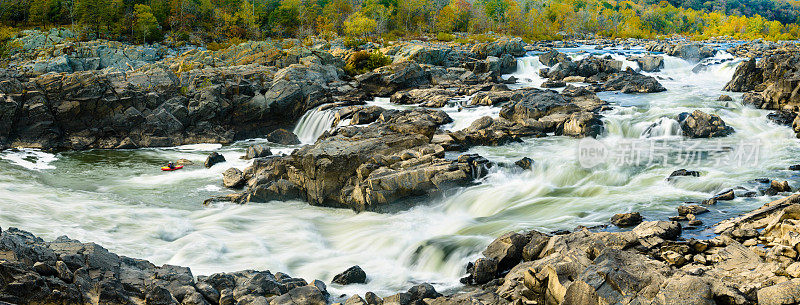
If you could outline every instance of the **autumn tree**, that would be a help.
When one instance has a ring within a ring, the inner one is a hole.
[[[388,31],[392,16],[394,15],[397,5],[397,1],[391,0],[367,0],[362,3],[361,13],[370,18],[376,21],[376,29],[378,33],[383,33]]]
[[[345,28],[345,33],[352,37],[362,37],[374,32],[377,26],[377,22],[374,20],[365,16],[359,12],[358,12],[348,17],[344,24]]]
[[[345,20],[353,13],[353,8],[348,0],[333,0],[323,8],[322,13],[326,23],[328,23],[323,25],[324,30],[339,34],[343,32]]]

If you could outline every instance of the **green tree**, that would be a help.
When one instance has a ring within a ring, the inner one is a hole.
[[[46,25],[51,22],[50,18],[51,12],[58,2],[54,0],[32,0],[30,5],[28,21],[31,23],[36,24]]]
[[[75,14],[78,20],[92,30],[95,34],[100,35],[102,29],[108,25],[110,20],[110,16],[114,14],[111,0],[75,0]]]
[[[280,6],[273,11],[270,15],[270,24],[273,32],[281,36],[287,36],[292,35],[296,32],[300,25],[300,10],[299,1],[293,0],[282,0]]]
[[[258,27],[256,22],[257,16],[256,18],[255,6],[249,1],[242,1],[241,5],[237,11],[234,15],[236,22],[245,30],[247,37],[257,37],[257,33]]]
[[[135,27],[135,32],[138,32],[140,38],[141,36],[142,42],[150,42],[160,40],[161,36],[161,32],[160,27],[156,18],[152,13],[150,6],[140,4],[136,4],[134,8],[134,15],[136,16]]]
[[[396,2],[381,0],[367,0],[362,3],[362,7],[361,12],[366,16],[375,20],[377,24],[377,29],[378,33],[385,33],[389,28],[391,19],[395,12],[397,6]]]

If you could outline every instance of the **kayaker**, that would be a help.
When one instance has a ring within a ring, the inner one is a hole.
[[[167,165],[167,167],[168,167],[173,170],[175,169],[175,165],[171,162],[170,161]]]

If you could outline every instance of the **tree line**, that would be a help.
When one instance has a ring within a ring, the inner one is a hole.
[[[532,39],[559,39],[573,37],[618,37],[652,38],[676,34],[702,38],[721,36],[746,39],[797,39],[800,35],[800,7],[792,2],[761,0],[668,0],[664,1],[644,0],[630,1],[594,0],[288,0],[1,0],[0,5],[0,23],[7,27],[19,28],[69,26],[80,29],[85,39],[100,38],[136,42],[162,41],[167,33],[175,40],[188,40],[190,36],[199,37],[206,42],[220,42],[245,39],[304,37],[317,34],[323,37],[345,36],[357,38],[381,37],[390,39],[436,32],[439,40],[456,39],[448,33],[459,32],[476,34],[489,33],[511,34]]]

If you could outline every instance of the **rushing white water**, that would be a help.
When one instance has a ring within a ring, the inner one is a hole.
[[[714,65],[699,73],[691,72],[695,64],[666,56],[664,71],[653,73],[669,91],[651,94],[599,93],[614,109],[602,113],[606,131],[597,141],[609,148],[621,147],[627,141],[653,140],[669,148],[671,153],[690,147],[714,147],[716,139],[683,140],[675,121],[679,113],[697,109],[718,115],[736,130],[723,144],[758,143],[758,164],[699,164],[686,167],[701,172],[702,176],[668,181],[664,180],[678,165],[645,164],[625,165],[603,164],[587,169],[577,162],[578,139],[554,136],[496,147],[476,147],[470,150],[505,165],[527,156],[535,160],[531,172],[512,167],[495,166],[481,184],[451,191],[446,196],[420,200],[415,207],[388,213],[362,212],[311,206],[298,200],[240,205],[221,203],[205,208],[201,203],[203,199],[228,192],[221,186],[221,172],[230,167],[245,168],[250,162],[239,159],[248,144],[270,145],[274,153],[290,153],[296,146],[279,146],[257,138],[227,146],[197,145],[158,149],[48,153],[32,150],[0,152],[0,227],[16,226],[50,239],[63,235],[100,244],[119,254],[147,259],[157,264],[165,263],[189,266],[196,275],[244,269],[270,269],[309,279],[331,280],[333,275],[357,264],[368,273],[368,284],[329,287],[335,294],[374,291],[380,295],[393,294],[420,282],[432,282],[439,290],[458,287],[458,278],[464,274],[464,267],[495,237],[509,230],[537,229],[546,231],[604,224],[615,213],[638,211],[650,220],[676,215],[676,207],[687,201],[702,200],[725,188],[741,187],[752,191],[762,187],[754,178],[786,179],[795,187],[793,172],[782,170],[800,158],[800,150],[792,130],[767,121],[765,111],[744,107],[738,102],[717,102],[725,82],[731,78],[737,59]],[[709,224],[758,206],[775,197],[760,196],[720,203],[698,218]],[[305,143],[311,143],[332,124],[331,111],[311,110],[294,129]],[[500,107],[460,108],[454,104],[443,109],[455,120],[447,129],[462,129],[481,116],[497,116]],[[174,173],[157,170],[165,161],[185,158],[200,164],[211,150],[222,153],[228,161],[207,169],[195,165]],[[519,58],[519,70],[513,75],[522,81],[520,86],[538,86],[543,80],[537,75],[541,65],[535,55]],[[388,99],[377,99],[367,104],[398,109],[414,107],[390,104]],[[686,235],[705,235],[709,232],[686,230]],[[589,48],[575,51],[599,52]],[[741,95],[728,93],[739,101]]]
[[[333,108],[323,110],[319,110],[319,108],[316,108],[305,113],[300,119],[295,127],[293,132],[296,134],[302,143],[307,144],[314,143],[320,135],[332,127],[334,121],[336,116],[336,110]]]
[[[641,133],[640,138],[650,138],[669,137],[680,136],[682,132],[679,122],[675,119],[670,118],[666,117],[663,117],[652,123],[645,122],[642,124],[648,125],[645,130]]]
[[[540,70],[547,67],[539,61],[538,55],[528,56],[517,59],[517,72],[503,76],[504,80],[512,76],[517,79],[517,83],[510,86],[511,88],[528,87],[538,87],[547,80],[538,75]]]

